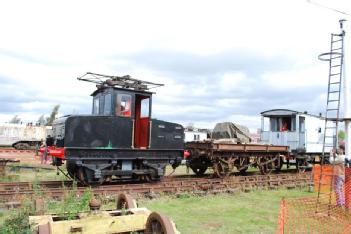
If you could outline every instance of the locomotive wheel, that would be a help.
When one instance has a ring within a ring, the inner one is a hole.
[[[130,195],[125,193],[122,193],[118,195],[117,204],[117,210],[126,209],[130,209],[137,208],[136,204],[134,200]]]
[[[148,175],[147,174],[148,179],[147,177],[146,181],[150,181],[157,182],[161,180],[163,176],[161,176],[157,175],[157,173],[155,169],[153,169],[151,173]],[[164,175],[165,170],[165,166],[163,169],[162,167],[163,173]]]
[[[88,181],[87,181],[84,169],[82,167],[78,167],[80,168],[77,168],[76,177],[81,184],[86,186],[87,184],[88,186]]]
[[[162,214],[156,212],[152,212],[148,217],[146,224],[145,234],[175,234],[175,228],[169,218]]]
[[[77,172],[77,177],[79,182],[83,185],[88,186],[88,185],[92,186],[96,186],[100,185],[104,182],[104,178],[96,179],[93,178],[93,172],[90,170],[86,168],[80,167],[78,167]]]

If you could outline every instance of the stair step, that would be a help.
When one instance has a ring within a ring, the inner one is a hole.
[[[342,39],[339,39],[337,40],[331,42],[334,43],[344,40]],[[333,36],[340,36],[338,35],[334,34],[336,35]]]
[[[340,48],[332,49],[331,51],[341,50],[342,48],[343,47],[338,47]]]

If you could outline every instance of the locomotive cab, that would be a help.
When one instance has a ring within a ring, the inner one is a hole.
[[[130,147],[137,149],[145,149],[150,148],[150,144],[151,140],[149,132],[150,132],[151,118],[151,107],[152,93],[146,92],[142,92],[130,91],[122,89],[112,88],[107,88],[103,89],[99,89],[92,94],[93,100],[92,115],[99,116],[114,116],[122,123],[119,130],[125,134],[129,135],[131,132],[132,136],[130,139]]]
[[[77,79],[97,83],[97,88],[93,95],[92,115],[72,115],[56,121],[53,126],[55,143],[63,142],[64,156],[69,176],[86,184],[98,184],[106,181],[121,180],[140,180],[145,181],[161,179],[165,172],[165,167],[170,163],[174,168],[180,164],[183,153],[184,131],[181,125],[151,118],[152,100],[152,93],[149,88],[162,85],[134,79],[128,76],[120,77],[89,73]],[[61,160],[54,160],[57,166]]]

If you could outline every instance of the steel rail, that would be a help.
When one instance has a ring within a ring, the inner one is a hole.
[[[310,185],[312,181],[312,172],[304,173],[291,173],[263,175],[241,176],[235,176],[223,179],[213,178],[177,178],[167,177],[160,182],[154,183],[131,183],[104,185],[96,187],[91,187],[92,194],[108,196],[114,196],[121,192],[144,195],[148,195],[156,193],[167,193],[174,194],[186,192],[205,193],[234,192],[246,192],[257,189],[266,189],[289,188],[304,187]],[[62,199],[65,195],[71,191],[75,191],[78,195],[82,195],[88,187],[78,186],[72,189],[72,181],[43,181],[34,186],[30,183],[23,182],[21,183],[0,183],[0,202],[19,201],[24,197],[47,196],[57,199]]]

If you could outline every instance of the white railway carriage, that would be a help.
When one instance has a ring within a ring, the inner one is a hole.
[[[313,154],[321,155],[323,148],[323,139],[325,118],[320,115],[312,115],[305,112],[301,112],[285,109],[275,109],[271,110],[268,110],[261,113],[262,122],[261,141],[266,144],[289,146],[290,151],[292,155],[315,155]]]

